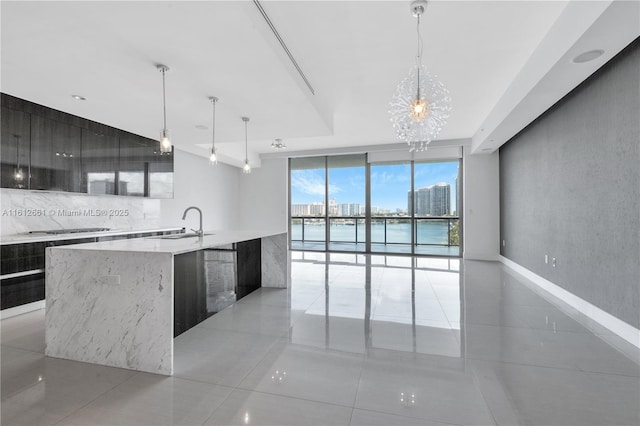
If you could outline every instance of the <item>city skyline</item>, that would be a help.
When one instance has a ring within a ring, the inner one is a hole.
[[[393,213],[398,210],[407,211],[407,193],[411,188],[411,169],[409,164],[371,164],[371,205],[379,209],[388,210]],[[364,167],[355,167],[351,168],[329,168],[329,200],[336,200],[336,204],[356,204],[365,205],[365,174]],[[415,190],[442,183],[451,185],[450,198],[450,212],[457,212],[457,195],[456,180],[458,176],[459,161],[443,162],[415,163]],[[324,203],[325,189],[325,176],[324,169],[309,169],[297,170],[293,169],[291,173],[291,204],[303,204]]]

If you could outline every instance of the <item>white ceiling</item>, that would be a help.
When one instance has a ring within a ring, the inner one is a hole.
[[[415,23],[407,1],[264,1],[260,2],[315,91],[312,95],[252,1],[32,2],[1,2],[1,91],[151,138],[158,138],[162,127],[162,80],[155,64],[162,63],[172,68],[166,76],[168,129],[176,148],[207,157],[211,141],[211,94],[220,98],[216,120],[216,145],[224,162],[240,167],[244,158],[244,127],[240,116],[249,116],[249,158],[255,166],[264,157],[336,150],[387,149],[397,143],[388,119],[388,102],[396,86],[414,62],[416,44]],[[469,143],[474,152],[492,152],[640,34],[638,1],[448,1],[430,1],[422,26],[425,65],[449,88],[454,110],[436,145],[454,139]],[[606,54],[593,62],[577,65],[570,59],[590,49],[604,49]],[[274,138],[282,138],[288,147],[284,155],[269,148]],[[83,95],[87,101],[73,101],[71,94]]]

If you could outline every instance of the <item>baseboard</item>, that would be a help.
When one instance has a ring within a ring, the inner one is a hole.
[[[503,256],[499,256],[501,262],[506,266],[529,280],[537,286],[600,325],[640,349],[640,330],[608,313],[598,307],[538,275],[524,267]]]
[[[45,308],[45,300],[43,300],[34,302],[6,309],[0,311],[0,319],[4,319],[26,313]]]
[[[494,261],[499,261],[499,255],[495,254],[484,253],[478,252],[472,252],[464,251],[463,254],[463,259],[468,260]]]

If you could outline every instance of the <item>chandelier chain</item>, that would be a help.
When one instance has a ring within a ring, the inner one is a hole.
[[[417,14],[417,25],[416,27],[417,37],[417,83],[418,81],[417,88],[417,95],[416,100],[419,100],[421,96],[420,83],[420,74],[422,67],[423,42],[423,40],[420,31],[420,18],[421,14]]]

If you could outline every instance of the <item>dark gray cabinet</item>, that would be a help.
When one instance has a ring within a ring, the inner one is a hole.
[[[1,120],[0,169],[0,178],[1,186],[6,188],[25,189],[30,189],[29,176],[31,132],[30,125],[30,115],[21,111],[2,106],[1,111]]]
[[[81,141],[81,192],[96,195],[116,195],[117,179],[119,164],[119,159],[118,155],[113,155],[119,151],[119,140],[118,133],[115,129],[96,123],[90,123],[88,128],[82,128]]]
[[[30,156],[31,180],[31,189],[73,192],[81,192],[81,128],[73,125],[32,114],[31,119],[31,152]]]
[[[173,198],[173,153],[166,154],[160,153],[158,142],[129,133],[121,133],[120,137],[119,166],[119,194],[123,195],[159,198]]]
[[[1,186],[5,188],[47,190],[104,195],[119,195],[161,198],[173,198],[173,153],[163,154],[159,152],[159,142],[88,120],[4,94],[2,94],[2,167]]]
[[[195,251],[174,256],[174,338],[238,300],[261,287],[261,239],[255,239],[236,243],[227,248],[218,248]]]

